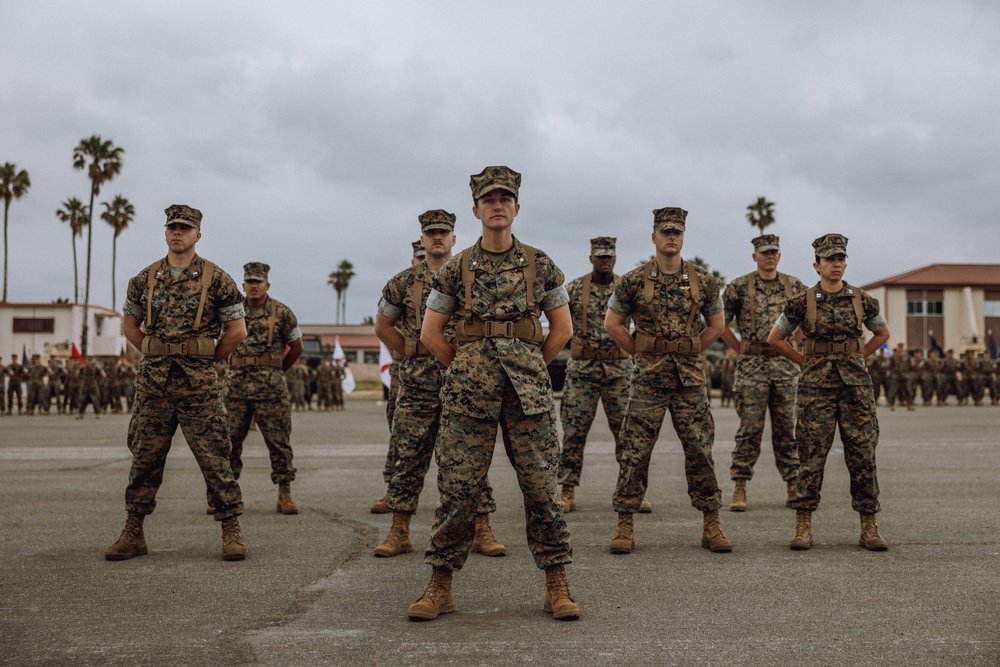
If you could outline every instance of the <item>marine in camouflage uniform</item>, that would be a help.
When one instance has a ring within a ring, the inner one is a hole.
[[[890,410],[894,410],[896,402],[905,407],[911,412],[914,408],[914,393],[912,368],[913,362],[903,343],[898,343],[889,361],[890,369],[888,376],[889,380],[889,397]]]
[[[49,371],[47,367],[41,363],[40,355],[32,355],[31,364],[27,371],[27,415],[33,415],[37,406],[39,412],[46,411],[45,400],[48,396],[45,383],[49,375]]]
[[[623,450],[612,508],[619,514],[616,530],[610,545],[612,553],[629,553],[635,548],[633,514],[638,511],[647,489],[649,465],[667,410],[684,452],[688,494],[694,507],[703,513],[702,546],[716,552],[730,552],[733,545],[722,530],[717,513],[722,501],[711,456],[715,433],[701,351],[718,339],[724,326],[719,283],[709,272],[681,258],[687,212],[681,208],[669,207],[654,210],[652,241],[657,251],[651,261],[623,275],[609,303],[604,328],[620,346],[635,357],[627,411],[621,434]],[[631,316],[637,332],[634,341],[624,323]]]
[[[393,430],[393,419],[399,391],[398,366],[394,358],[388,369],[390,380],[386,400],[386,416],[390,434],[386,459],[383,468],[383,478],[387,487],[385,495],[371,505],[370,512],[378,514],[393,512],[388,503],[390,491],[389,486],[394,475],[398,458],[396,436]],[[425,260],[426,252],[421,239],[411,243],[412,250],[411,267],[415,267]]]
[[[276,508],[281,514],[298,514],[298,508],[291,498],[290,486],[296,475],[290,438],[292,430],[290,394],[281,372],[296,363],[303,351],[302,336],[295,314],[289,307],[269,295],[269,265],[259,262],[250,262],[244,265],[244,307],[247,336],[229,356],[225,395],[225,405],[231,444],[230,461],[234,479],[238,480],[243,467],[242,456],[243,446],[252,421],[256,422],[269,453],[272,483],[279,486]],[[208,504],[215,506],[214,500],[210,495]]]
[[[57,413],[62,413],[64,409],[64,405],[63,390],[65,381],[66,373],[65,369],[59,366],[55,358],[49,358],[49,376],[47,388],[46,409],[46,414],[50,411],[52,399],[56,400]]]
[[[290,400],[296,411],[301,411],[306,408],[305,395],[305,385],[307,377],[307,372],[303,363],[299,362],[289,367],[284,371],[284,375],[290,394]]]
[[[185,205],[173,205],[165,210],[168,256],[143,270],[129,282],[123,313],[123,329],[128,340],[144,354],[136,380],[136,397],[128,433],[128,446],[133,458],[125,498],[128,515],[121,537],[104,552],[107,560],[121,560],[148,553],[142,527],[145,516],[153,512],[173,436],[179,424],[215,501],[215,519],[222,522],[223,559],[242,560],[247,553],[237,516],[243,513],[241,493],[230,464],[230,446],[224,403],[214,362],[225,359],[246,336],[242,295],[233,279],[223,270],[196,254],[195,245],[201,236],[202,213]]]
[[[935,374],[929,359],[925,359],[922,350],[916,350],[914,364],[916,375],[916,381],[920,388],[922,403],[926,406],[932,403],[935,391]],[[932,356],[937,352],[932,351]]]
[[[474,541],[476,514],[494,452],[498,427],[503,431],[506,453],[514,468],[523,497],[527,538],[536,566],[545,570],[546,584],[543,609],[562,621],[580,617],[580,609],[570,594],[564,566],[573,560],[569,535],[556,488],[559,447],[551,383],[546,366],[572,337],[572,326],[563,274],[546,253],[523,244],[510,231],[519,209],[518,197],[521,175],[504,166],[488,167],[470,179],[475,215],[482,225],[482,236],[474,245],[450,260],[434,275],[420,340],[445,367],[442,391],[442,416],[436,451],[440,497],[426,560],[434,569],[424,595],[407,609],[410,619],[430,619],[454,610],[451,586],[452,572],[462,568]],[[455,350],[444,334],[454,315],[461,318],[456,327]],[[544,311],[549,324],[548,335],[543,334],[539,316]]]
[[[327,411],[332,410],[333,400],[333,374],[332,361],[329,359],[323,359],[316,371],[317,397],[317,409]]]
[[[771,437],[776,466],[787,489],[786,504],[793,498],[798,466],[798,454],[795,439],[795,411],[797,382],[800,369],[792,362],[782,357],[767,344],[767,335],[788,300],[805,289],[799,278],[778,272],[780,258],[779,237],[770,233],[753,238],[755,271],[734,280],[726,287],[723,297],[726,327],[722,331],[722,339],[740,355],[737,364],[734,390],[736,409],[741,422],[735,438],[730,474],[735,484],[731,511],[745,511],[748,504],[746,490],[747,482],[753,478],[753,467],[760,456],[765,417],[769,412],[771,419]],[[727,324],[736,321],[739,338]]]
[[[567,283],[567,289],[574,333],[571,342],[571,358],[568,362],[560,409],[563,437],[559,471],[559,480],[562,486],[561,500],[564,512],[576,510],[575,487],[580,484],[586,441],[600,400],[615,442],[616,460],[621,460],[620,430],[626,410],[632,365],[630,357],[605,332],[603,324],[608,302],[620,278],[613,273],[616,258],[616,239],[612,237],[598,237],[590,240],[591,248],[589,259],[593,267],[592,272]],[[644,500],[647,510],[651,512],[651,504]]]
[[[795,533],[790,545],[795,551],[812,547],[811,515],[819,506],[824,469],[838,426],[844,447],[845,461],[849,470],[852,506],[861,516],[860,545],[870,550],[882,551],[888,548],[875,523],[875,515],[880,509],[875,453],[879,431],[871,379],[864,361],[889,338],[889,331],[876,299],[842,280],[846,264],[847,237],[837,234],[828,234],[813,241],[816,259],[814,266],[820,276],[819,283],[789,300],[769,336],[768,342],[784,356],[802,367],[798,390],[797,413],[797,437],[800,464],[796,495],[790,504],[797,512]],[[800,326],[805,336],[804,356],[791,348],[786,339]],[[875,335],[864,344],[862,325]]]
[[[945,353],[945,358],[941,361],[936,382],[937,386],[937,399],[939,405],[946,405],[950,395],[959,396],[958,381],[958,374],[960,367],[960,363],[954,356],[954,350],[950,349]]]
[[[14,405],[14,400],[16,397],[18,408],[18,414],[22,414],[23,410],[22,395],[22,383],[25,373],[23,366],[19,361],[16,354],[11,354],[11,362],[6,368],[6,373],[8,377],[7,396],[7,414],[11,416]]]
[[[393,514],[392,527],[384,541],[375,548],[374,556],[389,557],[412,551],[409,530],[410,517],[415,513],[434,450],[441,420],[441,387],[444,367],[419,339],[434,272],[450,259],[455,240],[454,229],[455,215],[439,209],[427,211],[419,216],[426,259],[394,276],[385,285],[378,307],[375,331],[380,340],[393,352],[398,390],[390,428],[396,449],[394,470],[388,486],[388,505]],[[496,509],[491,487],[487,476],[476,513],[473,551],[491,556],[504,556],[507,549],[495,539],[487,516]],[[451,322],[445,329],[445,336],[450,342],[454,337],[454,327]]]
[[[87,403],[92,404],[95,418],[99,420],[101,409],[100,384],[106,373],[91,355],[80,369],[77,380],[77,419],[82,420],[85,414]]]

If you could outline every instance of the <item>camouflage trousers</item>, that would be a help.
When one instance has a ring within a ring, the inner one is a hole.
[[[934,374],[925,374],[919,378],[921,393],[921,397],[924,402],[929,402],[934,398],[936,387],[936,380]]]
[[[984,397],[986,384],[982,377],[975,376],[965,378],[964,382],[966,386],[964,395],[966,398],[970,397],[976,402],[982,402]]]
[[[239,398],[226,395],[225,402],[231,445],[230,461],[234,479],[239,479],[243,466],[242,458],[243,445],[248,434],[251,422],[255,420],[269,453],[271,468],[271,481],[275,484],[294,481],[296,471],[292,463],[293,455],[290,439],[292,427],[290,398],[286,394],[264,399]]]
[[[165,463],[174,434],[179,424],[203,475],[215,508],[215,519],[219,521],[242,514],[243,506],[240,488],[233,475],[229,458],[230,445],[223,401],[217,385],[211,392],[193,391],[187,377],[182,373],[169,375],[162,396],[154,396],[138,390],[128,432],[128,446],[133,458],[125,498],[127,510],[145,515],[152,513],[156,505],[155,496],[162,482]]]
[[[599,399],[602,405],[615,441],[616,460],[621,461],[620,433],[627,406],[630,379],[626,376],[619,378],[601,378],[596,381],[568,373],[560,406],[560,419],[563,431],[563,438],[559,469],[559,484],[578,487],[581,478],[586,440],[595,417]]]
[[[26,402],[28,411],[33,411],[36,407],[40,410],[48,411],[51,404],[46,404],[48,397],[47,387],[42,383],[29,382],[27,388],[27,398]]]
[[[293,382],[290,387],[291,404],[301,409],[306,407],[306,395],[305,384],[301,382]]]
[[[753,475],[753,468],[761,453],[761,444],[766,415],[771,414],[771,437],[776,466],[783,480],[787,481],[796,478],[798,467],[798,454],[795,436],[796,382],[752,382],[743,380],[739,391],[735,395],[735,406],[741,423],[735,437],[735,447],[732,453],[731,480],[751,480]]]
[[[634,374],[627,412],[621,435],[623,453],[612,507],[616,512],[637,513],[648,486],[648,472],[653,450],[658,438],[666,412],[670,411],[673,427],[681,443],[685,457],[685,472],[691,505],[702,512],[719,509],[721,505],[721,493],[717,482],[712,454],[715,432],[714,420],[711,413],[706,386],[668,388],[652,387],[639,381]]]
[[[393,381],[390,386],[386,404],[386,417],[390,432],[388,449],[385,463],[383,469],[383,479],[387,485],[390,483],[395,473],[398,456],[397,453],[398,448],[395,434],[393,430],[393,422],[399,390],[398,389],[398,381]]]
[[[496,445],[498,425],[503,432],[506,454],[514,469],[523,496],[527,540],[536,565],[539,569],[573,562],[569,531],[564,519],[557,489],[559,447],[554,411],[535,415],[525,415],[513,386],[507,381],[503,392],[499,421],[479,419],[443,410],[441,428],[436,447],[439,499],[430,542],[425,553],[427,564],[460,570],[468,557],[475,535],[474,519],[487,483],[487,475]]]
[[[101,408],[100,389],[95,385],[88,387],[83,387],[79,388],[76,408],[79,414],[84,415],[88,402],[92,405],[95,414],[100,414]]]
[[[914,398],[914,388],[909,377],[901,377],[897,374],[894,374],[889,377],[887,399],[891,407],[897,402],[902,406],[908,406],[913,404]]]
[[[19,412],[23,407],[22,400],[22,390],[20,382],[9,382],[7,389],[7,401],[8,411],[12,411],[14,406],[14,399],[16,399]]]
[[[317,408],[327,408],[333,406],[333,392],[331,383],[317,383]]]
[[[879,428],[871,386],[846,385],[833,388],[800,386],[798,390],[797,413],[797,437],[800,465],[796,496],[789,505],[796,510],[815,511],[819,505],[825,465],[838,427],[844,447],[844,455],[850,478],[850,489],[853,509],[858,512],[874,513],[879,511],[875,450],[879,439]]]
[[[936,394],[939,402],[947,402],[948,396],[953,395],[958,396],[957,378],[953,375],[936,374]]]
[[[396,460],[394,472],[389,482],[388,505],[394,511],[412,514],[416,512],[419,499],[435,448],[440,427],[442,408],[439,393],[413,390],[403,386],[398,393],[393,418],[392,429]],[[492,494],[492,488],[487,477],[477,504],[476,513],[491,513],[497,509]]]

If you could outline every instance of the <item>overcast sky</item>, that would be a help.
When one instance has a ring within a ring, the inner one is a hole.
[[[306,323],[334,322],[336,298],[326,279],[343,258],[358,272],[347,292],[347,322],[374,314],[383,283],[408,264],[420,212],[440,207],[457,214],[458,251],[479,237],[467,180],[486,165],[506,164],[524,175],[514,234],[549,253],[570,279],[588,271],[589,237],[618,236],[619,273],[651,255],[652,208],[677,205],[690,211],[683,256],[700,256],[730,279],[752,270],[750,240],[758,232],[745,220],[746,206],[761,195],[774,202],[783,255],[781,269],[812,284],[812,239],[831,231],[850,237],[848,280],[859,285],[936,262],[996,262],[1000,207],[1000,9],[987,0],[936,2],[504,2],[174,2],[9,0],[0,6],[0,160],[29,171],[33,187],[9,208],[9,300],[46,302],[73,295],[71,232],[54,214],[68,197],[89,197],[86,174],[72,169],[72,151],[81,139],[97,134],[125,149],[123,171],[100,192],[99,202],[123,194],[136,206],[136,222],[118,238],[117,304],[111,303],[111,227],[95,218],[91,302],[120,309],[128,278],[165,253],[163,208],[185,202],[205,213],[199,251],[241,281],[245,261],[270,263],[272,292]],[[82,288],[86,245],[79,243]]]

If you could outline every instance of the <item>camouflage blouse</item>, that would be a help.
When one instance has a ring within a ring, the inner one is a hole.
[[[726,287],[723,297],[726,326],[735,319],[741,341],[765,342],[773,324],[783,311],[786,301],[786,293],[784,283],[778,278],[766,281],[754,272],[735,279]],[[795,381],[801,370],[795,363],[781,356],[770,356],[741,354],[737,362],[734,389],[739,391],[743,382],[767,383],[777,381]],[[804,291],[805,287],[801,281],[793,276],[787,276],[793,296]],[[749,312],[749,277],[754,277],[754,313]]]
[[[481,338],[461,345],[443,380],[442,399],[444,408],[479,419],[495,419],[499,417],[505,383],[509,381],[518,395],[524,414],[531,415],[545,413],[553,408],[551,382],[539,347],[516,338]],[[474,316],[486,321],[516,321],[527,315],[527,293],[524,272],[527,262],[524,247],[515,237],[511,250],[496,267],[480,248],[481,239],[471,248],[470,268],[475,274],[470,307]],[[427,307],[437,312],[462,317],[465,309],[465,291],[462,280],[461,253],[451,259],[434,274],[432,291],[427,301]],[[546,253],[536,249],[536,279],[534,286],[533,315],[561,307],[568,302],[563,273]]]
[[[684,261],[690,273],[685,274],[682,270],[670,275],[654,270],[650,275],[654,282],[653,305],[656,315],[656,320],[642,302],[647,264],[624,274],[609,303],[609,308],[625,317],[632,317],[637,332],[673,341],[686,335],[696,335],[704,329],[704,318],[723,312],[719,281],[700,266]],[[661,355],[637,354],[634,359],[633,381],[664,389],[702,386],[706,385],[706,376],[700,356],[687,354],[667,354]],[[690,284],[697,279],[702,302],[692,328],[687,327],[694,304]]]
[[[244,302],[246,324],[248,335],[232,354],[242,357],[258,357],[268,352],[278,359],[283,358],[286,345],[300,339],[302,335],[293,312],[288,306],[268,296],[263,304],[254,307]],[[243,366],[236,368],[230,368],[227,374],[227,397],[252,399],[275,398],[287,395],[287,386],[280,368],[264,366]],[[274,331],[271,335],[271,343],[268,347],[268,323],[273,313],[275,317]]]
[[[243,297],[233,279],[216,265],[207,294],[199,328],[195,330],[194,325],[202,291],[201,275],[205,260],[196,254],[191,263],[175,279],[165,257],[155,270],[156,283],[152,299],[153,322],[146,322],[149,291],[149,271],[144,269],[129,281],[123,314],[144,323],[145,332],[166,343],[177,343],[198,337],[218,338],[224,322],[244,318]],[[136,380],[136,389],[154,395],[162,395],[171,365],[176,364],[184,371],[196,390],[218,387],[213,359],[174,355],[174,356],[143,357]]]
[[[573,342],[583,342],[587,347],[597,351],[607,351],[617,349],[617,344],[604,330],[604,320],[610,299],[621,278],[615,275],[610,285],[598,285],[591,280],[589,301],[587,312],[583,313],[583,290],[585,275],[567,283],[566,287],[568,295],[573,325]],[[631,359],[623,355],[623,359],[611,360],[583,359],[569,359],[567,372],[573,372],[576,376],[615,379],[626,377],[631,373],[632,364]],[[625,327],[631,324],[628,320]],[[586,334],[584,325],[586,319]]]
[[[877,332],[886,326],[886,320],[880,314],[879,301],[859,288],[845,284],[838,293],[826,293],[818,283],[813,287],[807,288],[816,292],[816,323],[812,325],[806,321],[806,292],[801,293],[790,300],[774,325],[789,336],[800,326],[806,336],[829,341],[841,342],[862,336],[862,324],[872,332]],[[871,385],[872,381],[867,369],[863,354],[859,352],[827,354],[806,356],[799,380],[799,385],[831,388],[846,385]],[[864,323],[858,322],[853,303],[854,290],[860,290]]]

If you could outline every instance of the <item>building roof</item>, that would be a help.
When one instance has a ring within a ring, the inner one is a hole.
[[[932,264],[861,286],[867,290],[882,287],[928,288],[965,287],[1000,288],[1000,264]]]

